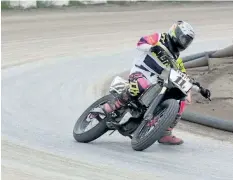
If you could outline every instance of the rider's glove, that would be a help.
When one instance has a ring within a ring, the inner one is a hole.
[[[201,86],[199,82],[196,82],[193,78],[192,81],[193,79],[193,84],[199,87],[200,89],[201,87]]]
[[[202,87],[200,87],[200,91],[201,95],[207,99],[208,98],[210,98],[211,94],[210,90],[206,89],[205,89]]]

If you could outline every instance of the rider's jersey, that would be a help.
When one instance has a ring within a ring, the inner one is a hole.
[[[179,54],[170,51],[168,42],[169,40],[166,33],[154,33],[154,34],[147,36],[141,38],[137,44],[137,48],[139,51],[139,53],[134,62],[134,66],[131,70],[131,74],[132,73],[136,71],[141,71],[139,70],[150,72],[151,76],[157,74],[161,74],[164,69],[170,68],[170,63],[168,62],[168,58],[172,59],[176,64],[179,69],[183,72],[187,72],[184,66],[183,61],[180,57],[179,59]],[[151,47],[153,47],[154,52],[151,52]]]

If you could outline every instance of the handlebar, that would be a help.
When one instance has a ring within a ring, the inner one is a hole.
[[[201,86],[199,82],[194,81],[194,80],[193,78],[194,83],[193,81],[193,85],[194,85],[198,88],[198,92],[200,92],[203,87]],[[211,101],[210,97],[207,97],[209,98],[205,98],[208,99],[210,101]]]

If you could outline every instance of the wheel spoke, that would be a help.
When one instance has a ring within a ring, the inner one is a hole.
[[[146,136],[152,131],[150,130],[153,130],[156,125],[163,116],[165,111],[166,111],[166,108],[161,109],[160,107],[156,112],[154,118],[150,121],[145,123],[145,124],[141,129],[139,132],[138,137],[140,139]]]
[[[88,115],[87,114],[86,119],[85,117],[77,128],[77,132],[79,132],[76,134],[81,134],[86,132],[90,130],[99,124],[102,119],[98,116],[100,115],[91,112],[94,108],[101,107],[99,106],[103,104],[107,102],[102,102],[91,110],[90,111]]]

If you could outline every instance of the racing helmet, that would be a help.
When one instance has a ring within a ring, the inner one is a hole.
[[[171,40],[178,50],[181,51],[185,50],[192,42],[195,37],[195,33],[194,30],[190,24],[184,21],[178,21],[172,25],[168,32],[168,36],[169,35]]]

